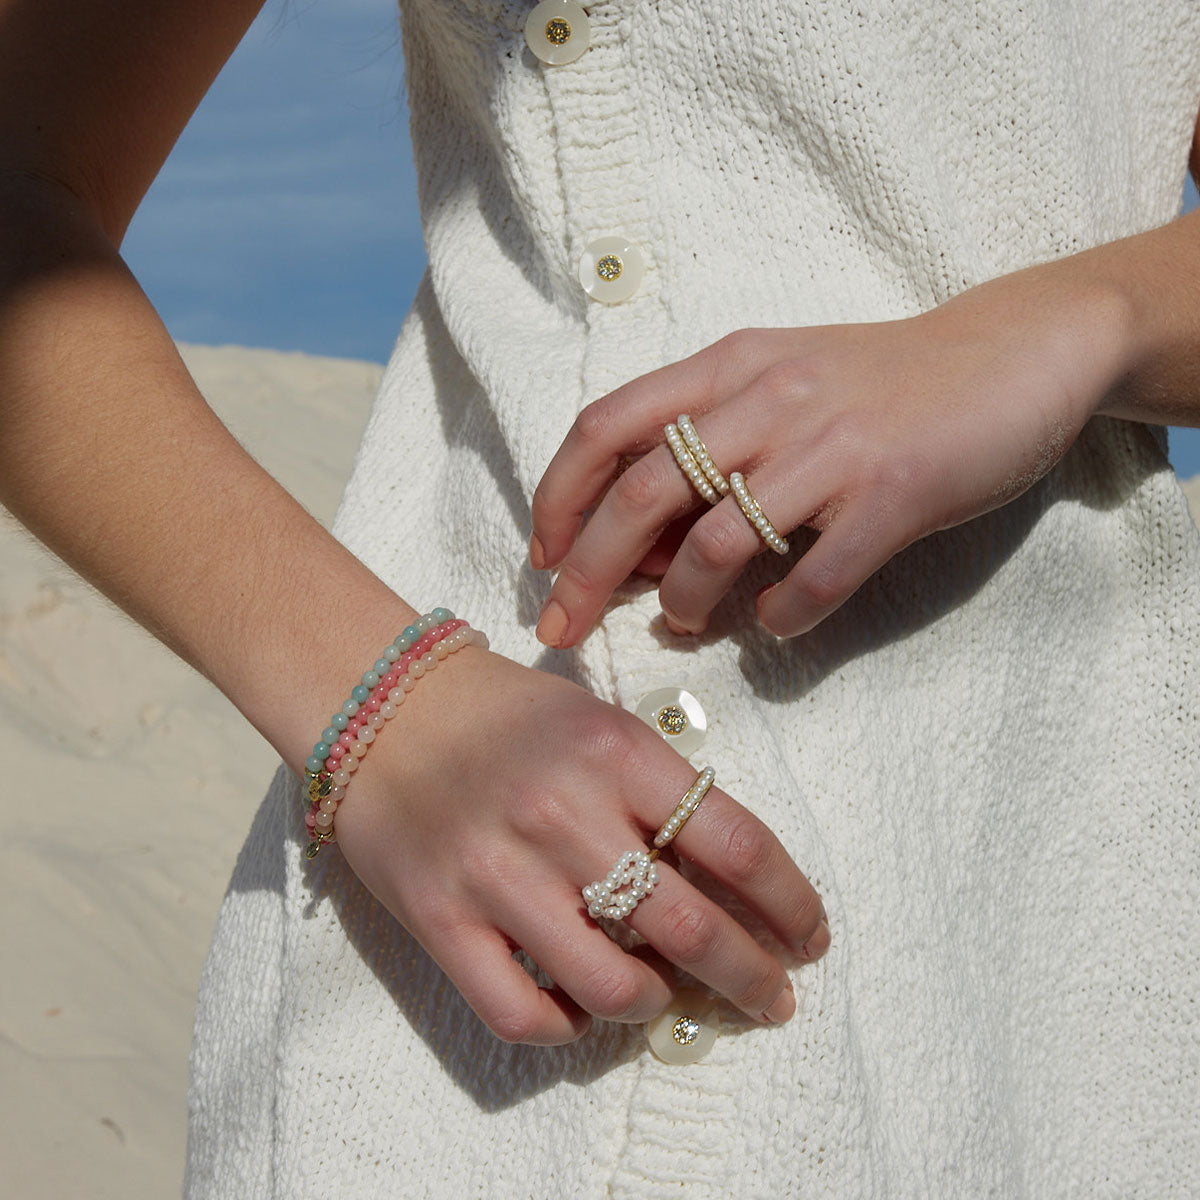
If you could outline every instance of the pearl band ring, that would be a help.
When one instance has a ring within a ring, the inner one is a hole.
[[[750,492],[741,473],[735,471],[730,473],[730,481],[735,498],[745,517],[772,550],[781,555],[786,555],[789,550],[789,544],[776,530]]]
[[[702,771],[656,835],[654,841],[655,847],[661,849],[671,842],[707,794],[715,778],[715,770],[710,766],[706,766]]]

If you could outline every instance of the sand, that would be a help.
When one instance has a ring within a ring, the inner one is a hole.
[[[221,694],[54,560],[0,509],[0,733],[7,748],[11,782],[6,789],[11,824],[2,877],[4,982],[0,992],[0,1127],[5,1128],[4,1194],[29,1200],[89,1197],[131,1200],[179,1195],[184,1160],[187,1062],[195,990],[213,922],[236,855],[278,758]],[[376,365],[236,348],[182,348],[209,401],[247,448],[327,526],[333,516],[381,370]],[[27,768],[37,768],[36,794],[20,786]],[[1200,512],[1199,477],[1187,484],[1194,512]]]
[[[125,1200],[180,1195],[185,1146],[187,1061],[196,986],[219,904],[237,852],[279,759],[225,697],[41,548],[6,512],[0,512],[0,728],[11,769],[6,795],[10,824],[0,890],[5,911],[0,1017],[0,1126],[5,1130],[2,1194],[24,1200],[119,1197]],[[183,347],[185,358],[214,408],[243,444],[327,527],[347,477],[381,370],[375,365],[261,351]],[[19,786],[26,766],[37,770],[36,794]]]

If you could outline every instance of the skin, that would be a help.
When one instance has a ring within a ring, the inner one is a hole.
[[[352,557],[246,454],[208,408],[118,251],[130,218],[201,96],[258,11],[256,0],[0,0],[0,455],[0,500],[48,546],[224,692],[297,774],[353,670],[413,620],[416,610]],[[368,888],[440,964],[487,1027],[504,1040],[552,1045],[581,1037],[595,1016],[640,1022],[663,1008],[680,966],[756,1018],[787,1019],[795,1009],[784,966],[820,957],[831,943],[820,900],[785,846],[740,801],[715,788],[677,838],[676,849],[760,913],[779,944],[763,945],[664,861],[659,888],[629,919],[647,946],[628,955],[587,917],[578,892],[631,844],[645,843],[695,776],[690,766],[636,719],[561,678],[471,647],[422,681],[397,717],[408,736],[381,736],[357,773],[336,821],[341,852]],[[941,317],[900,325],[739,334],[707,350],[700,371],[675,364],[669,405],[654,397],[665,376],[638,379],[604,400],[563,445],[584,464],[592,499],[614,466],[614,443],[651,451],[653,426],[689,410],[708,419],[760,381],[771,421],[740,451],[763,464],[750,479],[770,513],[785,495],[795,513],[836,530],[841,554],[826,552],[826,591],[800,588],[801,613],[784,592],[777,607],[797,626],[820,615],[883,548],[1001,500],[1051,462],[1087,418],[1096,393],[1123,370],[1120,417],[1195,423],[1195,410],[1162,407],[1173,397],[1200,397],[1200,229],[1180,221],[1107,264],[1121,279],[1074,293],[1049,342],[1032,329],[1033,345],[980,341],[966,326],[1002,328],[1032,301],[1033,285],[996,283],[983,323],[962,311],[980,297],[955,300],[963,324]],[[585,496],[565,489],[557,456],[536,497],[535,527],[550,563],[565,562],[555,591],[574,614],[567,641],[583,635],[618,564],[638,562],[623,532],[589,550],[610,563],[580,601],[562,590]],[[916,380],[935,370],[940,394],[959,396],[951,445],[989,475],[984,493],[963,477],[951,502],[935,505],[925,480],[930,415]],[[880,338],[908,381],[900,414],[887,418],[842,379],[851,352],[885,360]],[[800,448],[785,438],[800,402],[824,432],[818,459],[830,482],[805,499]],[[678,616],[698,625],[724,585],[692,569],[680,579]],[[989,401],[1013,383],[1013,374],[1040,382],[1039,402],[1008,425],[989,415]],[[881,478],[888,489],[887,536],[871,534],[863,498]],[[674,550],[640,531],[642,564],[673,569]],[[556,983],[541,990],[511,955],[523,946]],[[1081,341],[1089,348],[1089,386],[1064,388]],[[680,489],[663,511],[690,507]],[[998,437],[1002,462],[983,455]]]
[[[120,258],[119,244],[133,212],[203,93],[258,11],[258,0],[0,0],[0,479],[0,500],[51,549],[223,691],[299,776],[314,740],[357,670],[419,613],[345,550],[241,448],[204,402],[160,320]],[[656,891],[629,919],[648,942],[638,954],[624,953],[588,915],[578,892],[632,845],[645,844],[696,775],[689,765],[634,717],[560,678],[472,646],[422,681],[397,718],[405,733],[380,737],[351,785],[336,825],[342,854],[383,905],[412,931],[495,1035],[509,1041],[554,1045],[581,1037],[595,1016],[640,1023],[666,1006],[678,966],[711,985],[756,1019],[787,1020],[795,1006],[785,966],[820,956],[830,944],[820,899],[780,840],[736,800],[715,788],[676,840],[677,849],[757,910],[781,943],[765,947],[664,860]],[[525,947],[556,984],[540,990],[511,952]]]
[[[680,470],[663,436],[663,426],[686,411],[722,472],[741,470],[753,495],[781,535],[806,525],[821,535],[757,596],[756,619],[780,638],[804,634],[844,603],[865,580],[915,539],[971,519],[1014,499],[1055,465],[1094,415],[1187,425],[1200,424],[1200,374],[1197,357],[1200,306],[1186,273],[1200,259],[1200,211],[1156,230],[986,282],[919,316],[883,323],[791,329],[739,329],[695,354],[633,380],[582,410],[540,481],[534,497],[530,560],[534,568],[559,571],[539,621],[538,637],[548,645],[572,646],[591,628],[617,585],[634,571],[661,577],[658,596],[669,627],[678,634],[702,632],[720,599],[764,545],[730,494],[710,508]],[[613,482],[620,456],[635,458]]]

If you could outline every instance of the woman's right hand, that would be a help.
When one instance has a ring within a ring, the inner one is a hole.
[[[697,771],[632,714],[599,700],[570,681],[469,646],[422,680],[356,773],[337,815],[337,842],[363,883],[430,953],[485,1024],[504,1041],[549,1045],[573,1041],[587,1031],[593,1017],[636,1023],[655,1017],[671,1001],[674,962],[757,1020],[787,1020],[796,1007],[784,966],[729,914],[659,857],[659,883],[626,920],[649,945],[627,954],[587,913],[580,888],[604,876],[624,851],[645,846],[695,779]],[[774,834],[748,810],[714,786],[672,845],[743,900],[799,959],[817,958],[830,944],[820,899]],[[522,947],[556,984],[543,990],[512,955]]]

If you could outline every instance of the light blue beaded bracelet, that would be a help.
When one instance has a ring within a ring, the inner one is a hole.
[[[344,795],[347,783],[382,724],[394,717],[405,695],[425,672],[436,668],[437,662],[466,645],[488,646],[488,638],[444,607],[437,607],[406,628],[362,676],[320,737],[305,765],[306,793],[310,806],[305,818],[309,839],[306,855],[313,859],[324,842],[334,840],[333,816]]]

